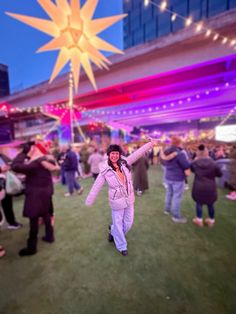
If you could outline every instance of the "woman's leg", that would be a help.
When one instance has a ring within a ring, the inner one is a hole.
[[[113,236],[116,248],[121,252],[122,251],[127,250],[127,242],[125,236],[123,224],[124,218],[124,209],[120,209],[122,210],[112,210],[112,216],[111,235]]]
[[[203,220],[202,218],[203,214],[202,205],[198,203],[196,203],[196,216],[197,217],[193,218],[192,222],[196,225],[200,227],[203,227]]]
[[[208,214],[210,219],[214,220],[215,216],[215,213],[214,204],[210,204],[206,205],[208,206]]]
[[[205,222],[208,226],[209,227],[213,227],[215,223],[215,215],[214,204],[207,204],[208,208],[209,219],[208,217],[205,221]]]
[[[124,233],[127,234],[131,228],[133,224],[134,218],[134,205],[132,205],[124,209],[123,227]]]
[[[13,205],[12,196],[8,194],[6,194],[5,198],[1,200],[2,206],[2,207],[6,220],[7,221],[9,225],[15,225],[16,223],[15,216],[13,210]]]

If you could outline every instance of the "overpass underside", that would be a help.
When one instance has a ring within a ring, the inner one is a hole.
[[[215,41],[205,36],[205,32],[196,33],[195,26],[179,31],[179,32],[127,50],[123,56],[114,56],[110,57],[112,64],[109,72],[94,69],[98,87],[98,92],[93,91],[86,77],[82,74],[78,93],[74,98],[74,107],[81,112],[80,125],[86,125],[92,122],[102,123],[129,131],[136,127],[145,127],[204,119],[216,117],[226,117],[235,108],[236,102],[236,46],[222,45],[222,38],[226,37],[230,40],[236,39],[236,10],[231,10],[208,20],[206,25],[221,35],[220,40]],[[6,97],[3,101],[15,108],[24,107],[28,109],[46,105],[59,106],[68,102],[68,75],[63,75],[50,85],[45,82],[19,93]]]

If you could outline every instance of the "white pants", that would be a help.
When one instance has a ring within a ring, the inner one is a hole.
[[[114,238],[114,240],[117,250],[121,251],[126,250],[127,250],[127,242],[125,236],[131,228],[133,223],[134,217],[134,207],[135,206],[131,205],[130,206],[123,209],[117,210],[112,210],[112,220],[111,233]]]

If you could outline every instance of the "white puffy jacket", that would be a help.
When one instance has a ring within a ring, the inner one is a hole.
[[[135,198],[134,195],[132,179],[132,174],[126,166],[122,165],[121,167],[126,179],[126,184],[123,184],[120,180],[116,172],[109,166],[107,160],[100,166],[100,172],[89,193],[86,200],[85,205],[89,206],[93,204],[98,194],[102,188],[106,181],[108,188],[108,193],[109,203],[112,209],[115,210],[123,209],[130,205],[134,203]],[[149,142],[137,150],[125,159],[130,166],[135,162],[150,149],[152,148],[153,144]]]

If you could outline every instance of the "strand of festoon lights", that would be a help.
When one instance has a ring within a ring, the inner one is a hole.
[[[222,120],[218,126],[221,126],[225,124],[231,117],[232,116],[235,114],[236,114],[236,105],[231,109],[230,110],[226,117]]]
[[[213,41],[220,40],[223,45],[227,45],[231,48],[235,50],[236,50],[236,39],[231,39],[227,37],[222,35],[208,27],[204,25],[203,21],[198,22],[194,22],[192,16],[186,17],[173,11],[172,9],[168,8],[168,3],[166,0],[161,2],[162,3],[158,4],[150,0],[144,0],[144,6],[147,7],[148,5],[152,5],[160,9],[160,12],[167,12],[171,14],[171,21],[174,22],[178,18],[183,19],[181,20],[185,21],[185,26],[188,27],[191,25],[195,25],[196,27],[195,29],[196,33],[201,33],[199,32],[205,33],[205,36],[212,39]]]
[[[151,105],[138,109],[125,109],[115,110],[113,109],[109,110],[99,109],[87,110],[84,114],[85,117],[90,115],[116,115],[120,116],[125,115],[125,116],[130,115],[134,115],[139,114],[137,115],[153,112],[159,112],[165,110],[169,110],[169,109],[178,107],[183,105],[190,104],[194,101],[199,100],[199,101],[204,97],[216,96],[218,93],[230,87],[232,85],[228,82],[227,82],[222,85],[216,85],[215,87],[209,88],[204,91],[188,96],[183,97],[178,99],[179,100],[165,102],[161,104]]]

